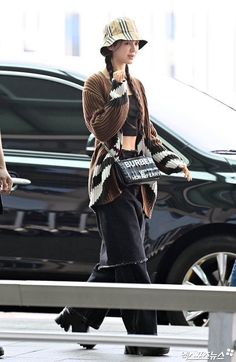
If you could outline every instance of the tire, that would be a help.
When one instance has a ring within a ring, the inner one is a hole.
[[[168,275],[167,280],[167,284],[181,284],[204,285],[229,285],[231,273],[234,261],[236,258],[236,237],[224,234],[220,235],[212,235],[201,239],[195,242],[184,250],[177,258],[172,267]],[[168,311],[167,314],[169,322],[175,325],[189,325],[204,326],[208,325],[209,320],[208,316],[208,312],[202,311],[190,312],[192,311]],[[221,271],[222,275],[221,280],[219,271]]]

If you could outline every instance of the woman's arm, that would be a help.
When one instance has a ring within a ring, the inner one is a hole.
[[[151,132],[149,148],[151,152],[152,156],[154,160],[157,164],[161,171],[162,171],[167,174],[175,173],[183,171],[185,177],[188,181],[192,181],[192,177],[190,172],[187,167],[187,166],[181,158],[173,152],[168,150],[165,146],[163,146],[157,134],[156,130],[151,121],[150,120],[150,124]]]
[[[0,192],[5,193],[10,193],[13,183],[11,178],[7,170],[4,155],[2,145],[1,136],[1,132],[0,135]]]
[[[91,133],[93,133],[97,139],[103,142],[107,141],[117,134],[117,133],[122,127],[127,117],[129,107],[127,91],[127,82],[118,82],[113,79],[111,91],[108,94],[97,75],[93,75],[85,84],[83,94],[83,106],[84,116],[87,126]]]

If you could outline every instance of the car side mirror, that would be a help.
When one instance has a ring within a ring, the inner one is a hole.
[[[90,134],[87,141],[86,150],[86,154],[91,157],[94,151],[95,147],[95,136],[92,134]]]

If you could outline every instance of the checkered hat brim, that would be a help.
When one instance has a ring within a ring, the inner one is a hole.
[[[105,27],[104,36],[104,41],[103,45],[100,50],[101,54],[105,56],[109,54],[109,50],[107,48],[119,40],[130,40],[139,41],[139,49],[141,49],[147,42],[146,40],[142,39],[133,20],[132,20],[128,18],[119,18],[114,20],[109,24]]]

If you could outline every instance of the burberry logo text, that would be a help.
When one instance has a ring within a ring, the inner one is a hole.
[[[152,164],[153,162],[152,158],[140,158],[142,159],[138,159],[126,161],[124,163],[127,168],[135,166],[140,166]]]

